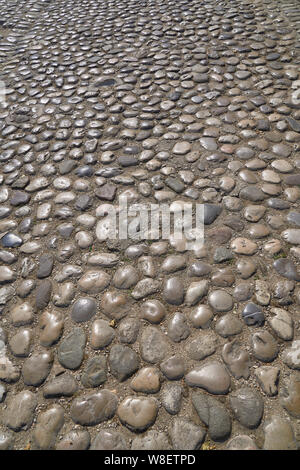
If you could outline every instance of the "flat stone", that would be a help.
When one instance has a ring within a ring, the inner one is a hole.
[[[64,324],[64,320],[62,312],[51,311],[53,312],[45,311],[41,316],[40,320],[39,325],[41,331],[40,336],[40,344],[47,347],[51,346],[57,342],[61,336],[63,331]]]
[[[256,391],[248,387],[242,387],[231,394],[229,399],[231,407],[235,417],[241,424],[247,428],[252,429],[258,427],[261,421],[263,415],[264,407],[262,398],[260,394]]]
[[[283,379],[280,385],[279,395],[280,401],[281,406],[293,417],[300,419],[300,376],[298,372],[297,374],[293,374]]]
[[[218,400],[205,394],[201,392],[192,392],[192,402],[201,420],[208,428],[209,437],[215,441],[223,441],[230,435],[231,431],[231,420],[230,415],[225,406],[221,404]]]
[[[143,431],[150,427],[155,421],[158,411],[158,403],[156,399],[151,397],[144,397],[140,396],[136,397],[132,396],[128,396],[119,405],[117,413],[119,418],[122,423],[132,431],[136,432],[139,431]]]
[[[184,288],[180,278],[174,277],[173,277],[166,280],[164,286],[163,292],[163,296],[166,302],[172,305],[178,305],[182,304],[184,296]]]
[[[213,354],[216,350],[219,343],[218,338],[213,331],[203,331],[199,330],[197,334],[190,339],[186,345],[185,349],[189,357],[194,360],[199,361],[203,360],[204,358],[209,356]]]
[[[72,320],[78,323],[89,321],[95,314],[96,312],[97,305],[94,299],[89,297],[80,297],[73,305],[71,314]]]
[[[214,204],[210,204],[206,203],[205,205],[204,203],[204,223],[205,225],[209,225],[213,223],[215,219],[219,216],[222,210],[222,206]]]
[[[234,315],[230,313],[223,315],[222,317],[218,319],[215,325],[215,331],[221,336],[225,338],[237,335],[237,334],[241,333],[243,325],[241,321]]]
[[[283,340],[288,341],[292,339],[294,332],[293,319],[289,313],[285,310],[280,308],[275,308],[275,307],[270,310],[272,317],[268,318],[268,322],[278,337]]]
[[[180,411],[183,391],[183,389],[181,385],[177,383],[168,383],[164,385],[164,386],[161,392],[160,397],[162,405],[169,414],[174,415]]]
[[[239,435],[234,437],[227,443],[226,448],[228,450],[234,451],[235,450],[241,451],[242,450],[258,450],[258,448],[253,439],[246,435]]]
[[[176,312],[169,321],[168,324],[168,335],[172,341],[177,342],[184,340],[188,337],[190,333],[190,329],[187,323],[187,320],[184,314],[180,312]]]
[[[149,326],[144,329],[141,337],[140,344],[140,352],[142,357],[145,361],[150,363],[155,364],[162,361],[165,357],[167,353],[169,348],[167,340],[161,331],[158,327]]]
[[[139,279],[139,275],[137,270],[132,266],[129,265],[118,268],[113,278],[113,283],[116,288],[121,289],[129,289],[133,286],[136,285]]]
[[[135,351],[127,346],[119,345],[113,345],[110,351],[109,358],[109,363],[111,372],[120,382],[125,380],[138,370],[139,364],[139,360],[138,356]]]
[[[113,429],[102,429],[96,436],[93,440],[90,449],[93,450],[129,450],[124,436],[120,431]]]
[[[44,310],[48,304],[50,300],[52,291],[52,284],[50,280],[43,280],[38,286],[36,290],[35,299],[35,305],[38,311],[39,310]]]
[[[114,329],[110,326],[108,322],[104,320],[98,319],[93,322],[92,327],[90,340],[92,349],[100,349],[105,347],[109,345],[115,337],[115,333]]]
[[[271,418],[266,421],[264,428],[264,435],[265,437],[263,449],[266,450],[298,450],[300,444],[296,441],[294,433],[293,428],[289,421],[277,415],[272,415]]]
[[[93,426],[108,420],[113,417],[116,411],[118,400],[115,394],[103,388],[102,390],[81,396],[75,399],[72,403],[70,411],[71,417],[74,422],[83,426]]]
[[[287,258],[281,258],[274,261],[273,265],[275,269],[279,274],[288,279],[298,281],[300,280],[300,274],[299,274],[296,266],[293,261]]]
[[[81,364],[83,359],[86,341],[86,335],[83,329],[79,328],[74,328],[62,341],[59,346],[57,352],[59,361],[62,366],[68,369],[77,369]]]
[[[249,326],[255,325],[256,326],[262,326],[264,323],[265,318],[262,309],[257,305],[251,302],[248,302],[242,312],[242,316],[246,324]]]
[[[243,349],[239,343],[236,340],[232,342],[225,344],[222,350],[222,357],[225,363],[233,376],[239,380],[242,376],[244,379],[248,379],[250,375],[250,368],[251,364],[250,359],[248,352]]]
[[[100,293],[109,285],[110,281],[110,276],[106,272],[98,270],[87,270],[84,274],[78,281],[78,286],[80,289],[82,291],[89,294],[96,294]],[[82,298],[81,301],[82,304]]]
[[[138,436],[133,439],[131,449],[134,450],[142,450],[146,451],[153,450],[167,450],[171,449],[167,434],[164,432],[159,432],[155,430],[149,430],[146,434],[142,436]]]
[[[107,373],[106,358],[96,356],[89,359],[86,364],[83,370],[81,377],[81,381],[84,386],[88,388],[93,388],[97,387],[105,382],[107,378]]]
[[[86,450],[89,448],[90,444],[90,436],[88,432],[84,430],[72,430],[63,436],[63,437],[56,445],[55,449],[58,450]]]
[[[204,389],[210,393],[223,395],[228,393],[231,383],[230,377],[228,373],[223,365],[217,362],[209,362],[204,365],[196,367],[189,372],[185,377],[186,383],[190,386],[195,387],[199,387]]]
[[[7,404],[6,409],[2,413],[2,421],[5,425],[11,429],[16,432],[29,429],[34,420],[35,414],[35,410],[37,406],[37,400],[36,395],[30,391],[26,390],[20,392],[13,396],[9,398]]]
[[[215,290],[210,293],[208,297],[208,302],[214,311],[219,312],[226,312],[232,309],[233,305],[233,300],[231,296],[226,291],[220,290]]]
[[[281,357],[282,357],[283,362],[287,365],[292,369],[296,369],[299,370],[300,368],[300,340],[294,340],[289,348],[286,348],[283,352]]]
[[[256,358],[264,362],[270,362],[274,360],[278,355],[279,349],[278,345],[275,339],[267,330],[261,330],[254,333],[251,338],[251,341],[253,353]]]
[[[263,391],[269,396],[273,396],[277,395],[278,391],[278,387],[279,375],[280,371],[279,368],[271,366],[263,366],[255,369],[254,373]]]
[[[162,362],[160,365],[161,370],[166,377],[170,380],[177,380],[182,378],[185,372],[185,364],[184,359],[180,356],[178,356],[174,355]]]
[[[37,419],[37,423],[33,433],[33,439],[37,449],[46,450],[53,449],[57,436],[62,427],[64,423],[64,409],[59,405],[55,404],[45,411],[39,414]]]
[[[203,442],[206,434],[205,430],[200,426],[195,424],[191,421],[187,419],[183,418],[176,418],[171,421],[169,428],[169,434],[171,439],[172,445],[173,450],[198,450]]]
[[[40,354],[36,352],[24,361],[22,369],[22,374],[24,382],[27,385],[35,386],[36,387],[42,384],[48,376],[52,367],[53,359],[53,352],[45,352]]]
[[[160,376],[159,372],[156,368],[152,367],[143,367],[138,373],[131,381],[130,385],[133,390],[137,392],[148,393],[157,393],[160,388]]]
[[[56,377],[46,384],[43,388],[43,395],[47,398],[68,397],[72,396],[76,393],[78,389],[78,385],[76,381],[73,376],[68,373],[63,374]]]
[[[231,243],[231,248],[235,254],[249,255],[253,255],[257,250],[257,246],[256,243],[246,238],[241,237],[234,239]]]

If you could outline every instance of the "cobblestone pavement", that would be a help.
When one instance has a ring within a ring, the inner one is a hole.
[[[300,266],[300,78],[299,5],[296,1],[232,0],[43,0],[0,0],[0,313],[0,449],[298,449],[300,441]],[[104,204],[118,205],[125,197],[130,204],[189,202],[204,205],[205,245],[188,250],[184,240],[102,239],[108,228]]]

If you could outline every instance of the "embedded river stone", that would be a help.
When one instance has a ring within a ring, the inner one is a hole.
[[[262,397],[258,392],[248,387],[243,387],[233,392],[232,392],[229,399],[231,407],[235,417],[241,424],[247,428],[251,429],[255,428],[259,425],[263,415],[264,407]]]
[[[202,388],[213,394],[220,394],[220,395],[228,393],[231,385],[230,377],[226,369],[221,363],[217,362],[209,362],[204,365],[196,367],[189,372],[185,377],[186,382],[189,386]]]
[[[300,88],[298,0],[223,0],[171,0],[102,2],[98,0],[8,2],[0,0],[0,69],[5,91],[0,107],[0,397],[1,414],[0,449],[94,450],[245,450],[295,448],[299,432],[299,404],[300,208],[300,110],[295,97]],[[142,400],[141,414],[155,406],[157,416],[148,427],[133,430],[116,416],[115,407],[127,398]],[[251,420],[260,408],[251,394],[243,401],[244,387],[259,395],[266,411],[255,425]],[[19,393],[32,391],[36,405],[30,417]],[[1,420],[8,410],[13,424],[15,409],[22,418],[16,430]],[[237,395],[237,406],[233,412],[230,399]]]
[[[201,420],[208,428],[209,435],[212,440],[217,441],[221,441],[225,439],[230,435],[231,431],[231,420],[230,415],[228,411],[225,406],[221,404],[218,400],[205,394],[201,392],[192,392],[192,402]]]
[[[86,335],[83,329],[79,328],[75,328],[63,339],[58,348],[58,359],[62,366],[68,369],[77,369],[81,364],[83,359],[86,341]]]
[[[119,345],[113,345],[110,351],[109,360],[110,369],[112,373],[118,380],[123,381],[125,380],[136,372],[139,366],[140,361],[138,356],[135,351],[127,346]]]
[[[74,321],[78,323],[89,321],[95,314],[96,312],[97,305],[94,299],[89,297],[81,297],[73,304],[72,311],[71,315],[73,320]]]
[[[35,394],[30,391],[26,390],[27,391],[22,391],[17,394],[9,399],[6,408],[3,412],[2,419],[1,421],[8,427],[13,430],[17,432],[21,430],[25,430],[29,429],[34,419],[35,415],[35,410],[37,406],[37,398]]]
[[[115,394],[105,389],[93,393],[82,395],[74,400],[73,400],[70,411],[71,417],[75,423],[80,424],[83,426],[92,426],[108,420],[114,416],[117,408],[118,400]]]
[[[146,397],[140,396],[136,397],[132,397],[128,396],[120,404],[117,411],[120,421],[127,427],[131,430],[136,432],[139,431],[143,431],[150,427],[155,421],[158,411],[158,403],[156,399],[151,397]]]

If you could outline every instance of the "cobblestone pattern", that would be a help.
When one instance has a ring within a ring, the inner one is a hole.
[[[0,1],[0,396],[0,449],[299,449],[300,387],[299,282],[300,236],[300,135],[298,7],[291,1],[112,0]],[[189,202],[205,204],[205,245],[202,249],[187,250],[184,241],[103,240],[104,224],[100,206],[108,202],[117,206],[119,195],[132,203]]]

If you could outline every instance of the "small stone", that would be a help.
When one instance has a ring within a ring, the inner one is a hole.
[[[272,415],[270,419],[266,421],[264,428],[264,433],[265,437],[263,449],[266,450],[299,450],[299,445],[295,438],[294,432],[292,427],[288,420],[276,415]]]
[[[48,304],[50,300],[52,291],[52,284],[50,280],[43,280],[39,285],[36,290],[35,299],[35,305],[38,311],[39,310],[44,310]]]
[[[89,448],[90,444],[90,436],[88,432],[84,430],[73,430],[63,436],[62,440],[59,441],[56,446],[56,450],[86,450]]]
[[[144,431],[152,425],[155,421],[158,411],[158,403],[156,399],[151,397],[144,397],[140,396],[136,397],[132,397],[128,396],[121,402],[118,408],[118,415],[121,422],[132,431]]]
[[[58,348],[58,360],[62,366],[68,369],[77,369],[81,364],[83,359],[85,346],[86,342],[86,336],[84,331],[80,328],[75,328],[63,339]]]
[[[139,360],[138,356],[135,351],[127,346],[119,345],[115,345],[110,349],[109,362],[111,372],[120,382],[125,380],[138,370],[139,364]]]
[[[237,335],[237,334],[241,333],[243,325],[242,323],[237,317],[230,313],[228,313],[217,320],[215,327],[215,331],[221,336],[225,338]]]
[[[143,360],[150,363],[155,364],[162,361],[165,357],[167,353],[168,349],[168,344],[167,340],[159,328],[151,326],[149,326],[144,329],[140,342],[140,350]]]
[[[172,341],[177,342],[179,342],[185,339],[189,336],[190,332],[185,315],[179,312],[176,312],[170,320],[168,324],[168,335]]]
[[[294,340],[291,345],[290,348],[286,348],[283,352],[282,355],[282,359],[285,364],[292,369],[296,369],[299,370],[300,368],[300,340]]]
[[[211,355],[216,351],[218,344],[218,339],[213,331],[207,331],[199,331],[187,344],[185,348],[188,355],[191,359],[195,360],[200,361],[207,357]]]
[[[152,367],[143,367],[138,373],[132,380],[130,384],[131,388],[136,392],[149,393],[157,393],[160,388],[160,377],[159,372],[156,368]]]
[[[244,426],[250,429],[256,428],[260,424],[263,414],[264,408],[263,401],[261,395],[257,392],[248,387],[242,387],[231,394],[229,399],[232,410],[236,419]]]
[[[26,390],[20,392],[13,396],[9,399],[5,410],[3,410],[2,415],[2,420],[5,425],[14,431],[26,430],[29,429],[34,419],[34,415],[37,404],[37,400],[36,396],[31,391]],[[18,411],[16,414],[16,409]]]
[[[53,311],[54,312],[50,312],[46,311],[41,316],[39,325],[41,330],[40,337],[40,344],[43,346],[51,346],[58,341],[62,334],[64,323],[64,319],[62,313]]]
[[[84,395],[83,395],[75,399],[72,403],[70,411],[71,417],[75,423],[77,423],[83,426],[94,426],[113,417],[116,411],[118,400],[115,394],[106,389],[102,389],[99,391]]]
[[[212,307],[214,311],[219,312],[226,312],[232,309],[233,305],[233,300],[231,296],[225,291],[221,290],[217,290],[211,292],[208,297],[208,301],[210,306]]]
[[[47,398],[68,397],[72,396],[76,393],[78,389],[78,385],[75,379],[68,373],[64,373],[56,377],[51,381],[46,384],[43,388],[43,395]]]
[[[205,394],[201,392],[192,392],[192,402],[201,420],[208,428],[209,436],[212,440],[217,441],[222,441],[230,435],[231,431],[231,422],[230,415],[225,406],[221,404],[218,400]]]
[[[285,410],[293,417],[300,419],[300,377],[298,372],[297,375],[292,375],[288,377],[284,378],[284,379],[281,383],[280,391],[279,393],[280,403]]]
[[[160,364],[160,366],[161,370],[166,377],[170,380],[177,380],[182,378],[185,372],[185,364],[183,358],[175,355],[167,359]]]
[[[277,357],[279,349],[277,342],[274,338],[268,331],[264,330],[260,330],[252,335],[251,340],[253,352],[254,356],[258,359],[264,362],[271,362]]]
[[[264,366],[257,368],[254,372],[256,377],[263,391],[269,396],[273,396],[277,395],[278,391],[278,383],[280,370],[276,367],[268,366]]]
[[[223,365],[217,362],[209,362],[204,365],[196,367],[187,374],[185,378],[186,382],[189,386],[195,387],[199,387],[204,389],[210,393],[215,394],[225,394],[229,391],[231,383],[230,377],[228,373]]]
[[[241,344],[240,346],[236,340],[232,342],[225,344],[222,350],[222,357],[225,363],[233,376],[238,379],[242,377],[245,379],[248,379],[250,375],[250,368],[251,364],[250,359],[248,352],[242,349]]]
[[[88,321],[95,315],[97,306],[95,300],[91,298],[87,297],[81,297],[73,304],[71,316],[73,321],[77,323],[85,322]]]
[[[128,450],[125,438],[122,433],[117,430],[113,429],[102,429],[96,436],[92,442],[90,450]]]
[[[106,359],[103,357],[96,356],[89,359],[86,364],[81,377],[81,381],[84,386],[88,388],[93,388],[97,387],[105,382],[107,378],[106,369],[107,369],[106,364]]]
[[[93,322],[90,341],[91,341],[91,347],[94,349],[100,349],[105,347],[109,345],[115,337],[115,333],[114,329],[110,326],[108,322],[104,320],[98,319]]]
[[[234,437],[227,443],[226,448],[228,450],[239,450],[237,451],[246,450],[258,450],[258,448],[254,441],[249,436],[245,435],[239,435]]]
[[[64,423],[64,409],[59,405],[53,405],[52,407],[45,411],[39,414],[34,432],[33,433],[33,438],[37,448],[43,450],[52,449],[55,443],[58,434]]]
[[[267,320],[278,337],[283,340],[288,341],[292,339],[294,333],[293,320],[289,313],[285,310],[280,308],[272,308],[270,311],[273,316]]]
[[[166,432],[160,432],[153,430],[149,430],[146,434],[142,436],[138,436],[133,439],[131,449],[134,450],[142,450],[146,451],[161,450],[169,450],[170,446]]]
[[[201,445],[204,440],[206,432],[202,427],[195,424],[193,422],[183,418],[176,418],[172,420],[169,429],[169,434],[171,439],[173,450],[196,450],[200,449]]]
[[[264,315],[260,307],[252,302],[248,302],[242,312],[242,316],[245,322],[248,326],[256,325],[261,327],[264,323]]]
[[[183,391],[182,385],[175,383],[167,383],[163,388],[160,396],[161,402],[163,406],[169,414],[173,415],[177,414],[180,410]]]

